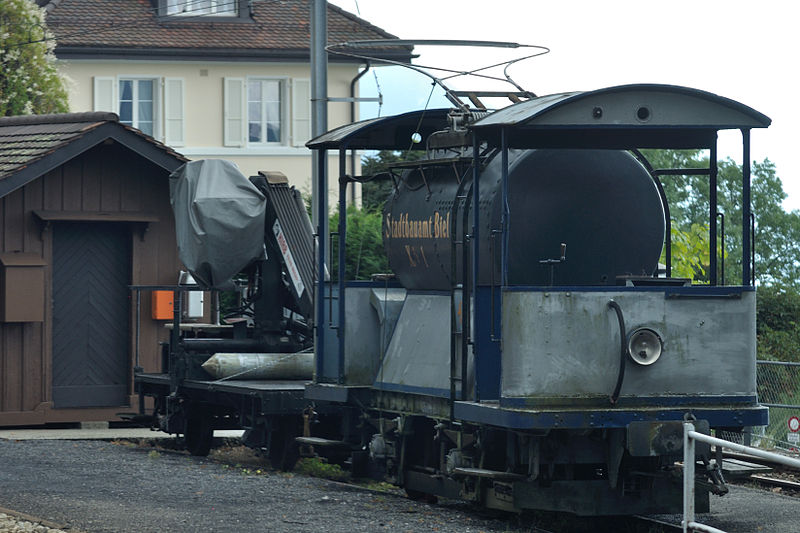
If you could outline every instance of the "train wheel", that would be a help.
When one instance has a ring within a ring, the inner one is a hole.
[[[438,501],[438,497],[434,495],[408,488],[404,488],[407,496],[411,500],[423,502],[431,504],[436,504]]]
[[[272,467],[278,470],[291,471],[299,458],[299,451],[295,439],[300,433],[299,428],[288,419],[278,419],[273,425],[269,438],[268,457]]]
[[[191,415],[187,418],[184,436],[186,447],[190,454],[196,456],[206,456],[209,454],[213,439],[213,427],[209,418],[201,415]]]

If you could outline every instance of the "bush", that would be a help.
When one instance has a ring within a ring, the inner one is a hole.
[[[782,361],[800,361],[800,294],[792,289],[776,287],[759,287],[757,294],[757,324],[758,346],[757,351],[759,359]]]

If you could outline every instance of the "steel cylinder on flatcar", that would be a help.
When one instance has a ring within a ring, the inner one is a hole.
[[[648,171],[629,152],[604,150],[511,150],[509,156],[508,284],[513,285],[614,285],[619,275],[650,276],[656,271],[665,235],[664,211],[657,187]],[[406,172],[384,207],[383,236],[391,267],[405,287],[412,290],[449,290],[453,285],[452,253],[461,254],[461,245],[453,246],[453,241],[463,241],[465,233],[471,233],[472,170],[465,165],[440,164],[432,160]],[[501,159],[497,153],[487,161],[480,173],[480,220],[478,244],[480,251],[479,284],[501,283],[502,224]],[[456,257],[456,277],[461,283],[463,259]],[[566,244],[566,258],[563,262],[547,261],[560,258],[561,243]]]

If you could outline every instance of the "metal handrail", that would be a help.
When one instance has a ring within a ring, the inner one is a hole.
[[[695,531],[706,533],[725,533],[724,531],[695,521],[695,441],[700,441],[708,444],[759,457],[768,459],[777,463],[800,469],[800,460],[727,441],[696,432],[694,424],[690,422],[684,422],[683,450],[684,448],[683,467],[684,476],[683,501],[684,514],[682,524],[682,532],[687,533]]]

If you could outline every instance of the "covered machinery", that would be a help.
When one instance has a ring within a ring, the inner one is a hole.
[[[167,432],[185,435],[190,452],[202,455],[208,452],[214,428],[241,427],[247,429],[245,440],[251,446],[268,450],[273,463],[280,466],[293,464],[292,447],[287,444],[299,430],[297,422],[305,406],[304,385],[313,375],[312,328],[313,255],[314,241],[312,228],[301,196],[280,172],[264,172],[248,179],[231,162],[219,160],[201,160],[187,163],[170,176],[171,199],[175,216],[180,258],[202,290],[244,290],[240,305],[218,324],[181,324],[180,299],[187,287],[176,287],[176,310],[169,344],[165,346],[165,364],[161,374],[138,374],[136,378],[139,394],[156,397],[153,424]]]

